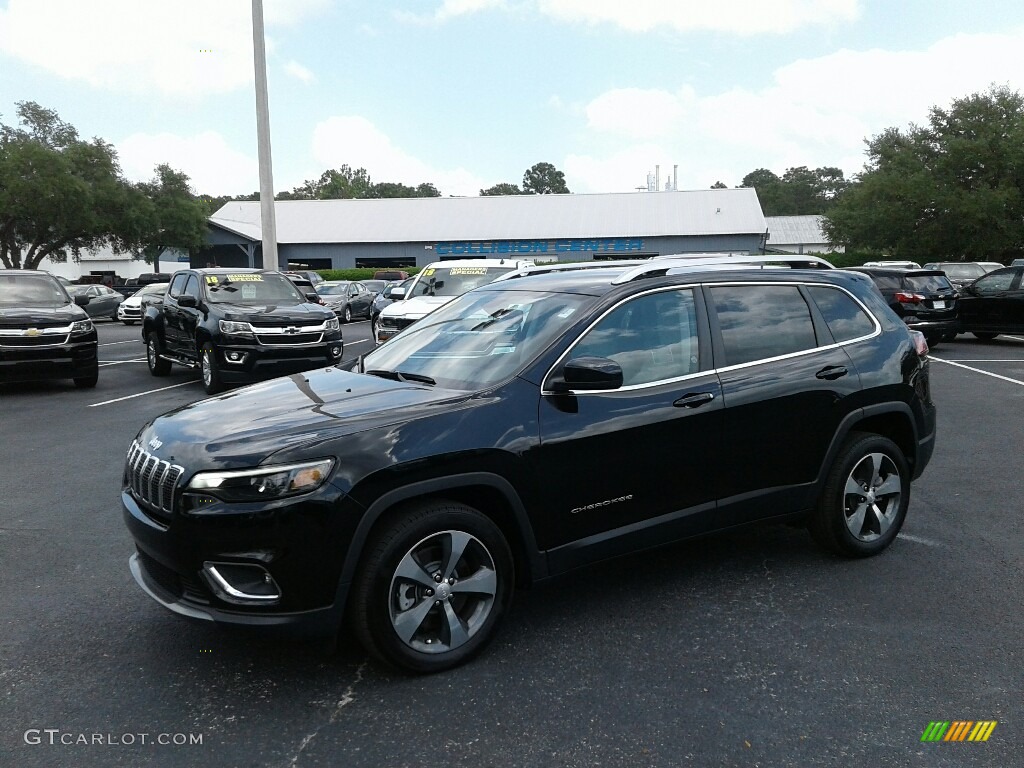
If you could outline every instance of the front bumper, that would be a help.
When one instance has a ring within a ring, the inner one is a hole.
[[[62,344],[36,348],[28,347],[12,347],[0,346],[0,382],[15,382],[86,377],[95,373],[98,365],[96,334],[93,333],[84,337],[83,341],[72,341]]]
[[[222,378],[227,383],[246,383],[335,365],[342,360],[344,349],[341,333],[336,332],[315,345],[274,346],[226,338],[217,348],[219,370]]]
[[[167,609],[190,618],[235,625],[287,627],[313,634],[335,631],[340,624],[348,585],[340,583],[342,564],[353,532],[339,520],[357,521],[358,514],[339,515],[339,494],[329,485],[324,495],[314,494],[261,513],[188,515],[153,510],[138,502],[128,490],[121,491],[124,521],[135,541],[137,552],[130,559],[131,572],[142,590]],[[224,591],[210,572],[217,570],[227,574],[231,569],[266,574],[277,598],[261,602],[239,602]]]
[[[128,306],[128,307],[122,304],[117,307],[117,317],[120,321],[130,320],[140,321],[142,317],[142,311],[141,307]]]

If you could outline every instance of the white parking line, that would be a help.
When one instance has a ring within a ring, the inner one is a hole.
[[[130,340],[114,342],[102,343],[97,346],[106,346],[122,344],[133,343],[141,344],[143,342],[139,339],[133,339],[135,340]]]
[[[1005,381],[1019,385],[1024,386],[1024,381],[1022,381],[980,369],[935,357],[929,354],[929,359],[937,362],[946,364],[988,376]]]
[[[188,381],[166,387],[117,398],[97,403],[91,404],[87,407],[96,407],[144,396],[158,392],[167,390],[179,387],[198,383],[198,381]]]
[[[956,362],[965,363],[1024,363],[1024,359],[1019,358],[1017,359],[960,359]]]
[[[1020,341],[1024,341],[1024,338],[1016,336],[1003,334],[1003,337],[1006,338],[1015,340]]]
[[[373,340],[367,339],[363,339],[365,340],[360,340],[348,342],[345,342],[346,346],[349,346],[357,344],[368,343]]]
[[[944,546],[939,542],[909,534],[902,532],[900,532],[897,537],[908,541],[934,547]]]
[[[101,367],[105,367],[113,365],[123,364],[128,363],[139,363],[146,362],[146,358],[140,358],[140,359],[117,361],[100,361],[98,365]]]

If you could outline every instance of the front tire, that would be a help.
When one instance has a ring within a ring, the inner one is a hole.
[[[820,546],[842,556],[851,557],[864,557],[881,553],[894,540],[904,522],[910,498],[910,474],[909,465],[901,449],[889,439],[875,434],[853,433],[845,441],[829,473],[817,506],[809,521],[809,528],[813,537]]]
[[[200,358],[203,386],[206,393],[212,395],[219,393],[224,389],[221,373],[216,358],[216,349],[211,343],[207,342],[202,347]]]
[[[991,332],[971,332],[977,339],[988,341],[995,339],[999,334]]]
[[[167,360],[160,357],[162,346],[156,331],[150,331],[147,335],[146,339],[147,353],[147,365],[151,374],[154,376],[161,377],[169,374],[171,367],[171,363]]]
[[[128,326],[131,326],[135,324],[135,320],[123,320],[121,321],[124,325]]]
[[[354,631],[366,649],[378,659],[410,673],[432,673],[458,666],[479,653],[491,639],[510,601],[514,579],[514,567],[509,545],[495,523],[475,509],[456,502],[437,500],[410,507],[371,540],[354,585],[352,620]]]
[[[98,363],[87,376],[77,377],[73,378],[74,385],[78,388],[93,388],[97,385],[98,379]]]

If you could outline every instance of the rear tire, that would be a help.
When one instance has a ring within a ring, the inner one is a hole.
[[[147,364],[151,374],[160,377],[168,375],[171,368],[171,363],[167,360],[160,357],[162,350],[162,346],[156,331],[151,331],[146,335],[147,357]]]
[[[344,310],[343,317],[343,323],[350,323],[353,317],[351,307],[347,305]]]
[[[203,385],[206,393],[210,395],[215,395],[223,390],[224,386],[216,357],[216,349],[211,343],[207,342],[202,346],[200,358]]]
[[[479,653],[490,641],[510,601],[514,580],[514,566],[509,546],[497,525],[479,511],[458,502],[435,500],[412,506],[371,538],[353,585],[351,622],[356,635],[367,650],[378,659],[410,673],[434,673],[460,665]]]
[[[816,508],[809,520],[809,529],[816,542],[825,549],[846,557],[865,557],[881,553],[894,540],[904,522],[910,498],[910,474],[909,465],[901,449],[889,439],[875,434],[855,432],[847,438],[830,470]]]
[[[991,332],[971,332],[977,339],[988,341],[995,339],[999,334]]]

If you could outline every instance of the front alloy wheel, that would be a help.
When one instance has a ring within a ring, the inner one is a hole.
[[[219,393],[224,387],[221,377],[220,371],[216,359],[216,351],[212,344],[208,343],[203,346],[200,357],[202,378],[204,389],[208,395],[213,395]]]
[[[377,658],[406,671],[420,673],[436,672],[462,664],[481,650],[492,637],[510,600],[515,573],[510,548],[500,528],[482,512],[455,501],[439,499],[412,504],[394,513],[390,522],[373,535],[354,582],[350,616],[353,628],[365,648]]]

